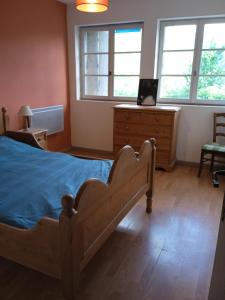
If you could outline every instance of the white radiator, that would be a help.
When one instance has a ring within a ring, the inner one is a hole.
[[[64,109],[63,105],[58,105],[56,106],[52,106],[41,108],[32,109],[33,115],[31,118],[31,127],[33,128],[46,129],[48,130],[47,134],[50,135],[55,133],[62,132],[64,129]]]

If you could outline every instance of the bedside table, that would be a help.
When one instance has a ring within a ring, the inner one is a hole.
[[[30,128],[27,130],[23,130],[25,129],[19,130],[17,131],[20,132],[21,132],[33,135],[35,139],[36,139],[38,143],[42,148],[47,149],[47,129],[40,129],[34,128]]]

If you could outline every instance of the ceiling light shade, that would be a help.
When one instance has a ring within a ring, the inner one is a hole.
[[[107,0],[76,0],[76,7],[79,11],[86,12],[96,13],[99,12],[103,12],[107,10],[109,5],[109,1]]]

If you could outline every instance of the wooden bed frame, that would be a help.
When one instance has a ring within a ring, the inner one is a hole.
[[[147,199],[147,206],[146,210],[149,214],[152,210],[152,203],[153,187],[155,164],[155,139],[144,142],[139,153],[135,153],[133,149],[129,146],[125,146],[118,154],[114,162],[107,184],[95,179],[91,179],[85,182],[81,187],[75,199],[69,195],[65,195],[62,200],[63,209],[59,221],[45,217],[40,220],[34,229],[21,229],[13,227],[0,222],[0,256],[14,261],[28,267],[53,277],[61,279],[63,288],[63,293],[66,300],[74,300],[78,299],[77,291],[79,282],[79,274],[114,230],[119,223],[141,197],[146,193]],[[32,145],[41,148],[35,138],[29,137],[12,132],[6,130],[6,110],[2,109],[3,116],[4,132],[5,135]]]

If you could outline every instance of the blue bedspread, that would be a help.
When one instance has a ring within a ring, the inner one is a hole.
[[[61,202],[62,195],[69,194],[76,195],[83,182],[90,178],[97,178],[107,183],[108,176],[112,165],[112,161],[90,160],[76,158],[66,154],[44,151],[13,140],[6,137],[0,137],[0,218],[0,222],[22,228],[32,228],[43,216],[47,216],[58,219],[62,209]]]

